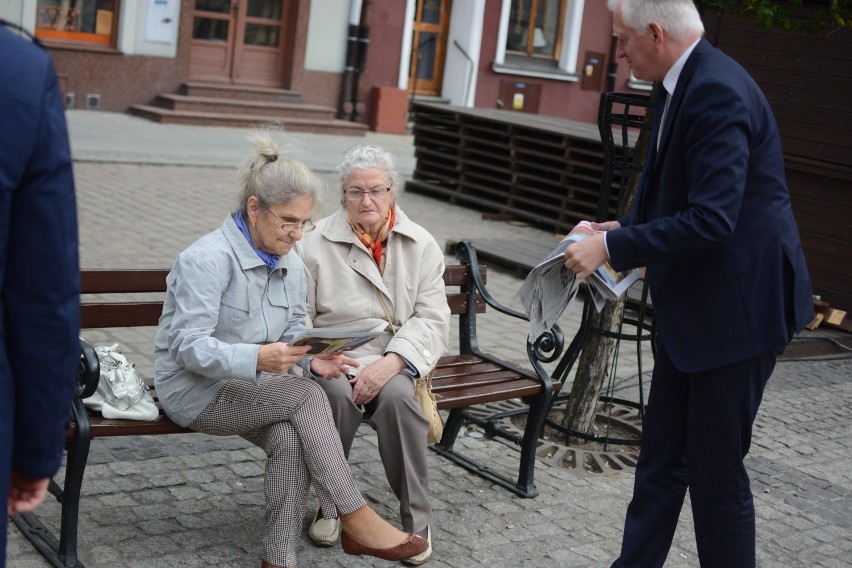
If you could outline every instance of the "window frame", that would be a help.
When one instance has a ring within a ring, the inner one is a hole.
[[[112,12],[109,35],[91,32],[69,31],[39,27],[39,14],[41,10],[60,6],[48,4],[49,0],[45,0],[43,5],[42,0],[36,0],[33,28],[33,33],[37,38],[50,44],[59,44],[83,48],[89,47],[96,49],[115,49],[118,41],[118,27],[122,0],[109,0],[112,4]],[[80,0],[81,4],[87,0]],[[95,19],[97,23],[97,10]]]
[[[497,73],[536,77],[575,82],[581,77],[577,71],[579,48],[584,9],[586,0],[560,0],[561,4],[560,9],[562,21],[560,23],[561,35],[557,40],[559,47],[554,57],[530,57],[518,52],[507,51],[507,43],[509,27],[512,23],[511,18],[511,0],[503,0],[495,55],[492,70]]]
[[[506,49],[506,54],[510,56],[534,58],[546,60],[557,60],[560,52],[563,38],[562,28],[565,22],[564,14],[569,0],[555,0],[559,2],[556,27],[555,40],[552,55],[535,53],[535,48],[534,44],[535,32],[536,28],[542,28],[537,20],[538,16],[538,8],[542,2],[546,2],[548,0],[530,0],[531,6],[526,29],[527,45],[525,51],[518,51]],[[510,0],[509,5],[511,10],[512,0]],[[522,3],[525,0],[515,0]],[[510,26],[517,25],[510,22]]]

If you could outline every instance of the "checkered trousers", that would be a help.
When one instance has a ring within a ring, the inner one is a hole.
[[[367,504],[356,487],[347,462],[325,393],[313,380],[293,375],[262,374],[259,384],[232,379],[227,382],[214,400],[189,426],[192,430],[215,435],[239,435],[263,449],[267,455],[264,486],[267,528],[264,540],[265,557],[267,561],[280,566],[296,565],[295,550],[300,537],[309,486],[312,479],[324,490],[332,495],[335,505],[342,515],[350,513]]]

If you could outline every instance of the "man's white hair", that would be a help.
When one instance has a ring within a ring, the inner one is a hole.
[[[703,22],[693,0],[607,0],[608,9],[614,12],[620,9],[622,21],[624,25],[634,30],[640,35],[645,35],[651,22],[659,24],[672,39],[679,42],[687,40],[696,34],[703,35],[704,31]]]

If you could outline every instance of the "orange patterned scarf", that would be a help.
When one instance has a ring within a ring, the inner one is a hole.
[[[389,232],[394,225],[395,217],[395,212],[393,207],[392,207],[384,225],[381,229],[377,238],[374,240],[371,235],[358,226],[354,224],[349,219],[349,223],[358,238],[371,252],[374,260],[379,268],[381,274],[383,273],[385,260],[383,247],[386,244]]]

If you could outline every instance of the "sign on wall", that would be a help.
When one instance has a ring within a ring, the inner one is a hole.
[[[180,3],[179,0],[147,0],[144,33],[144,41],[151,42],[174,44],[176,40],[178,25],[178,12]]]

